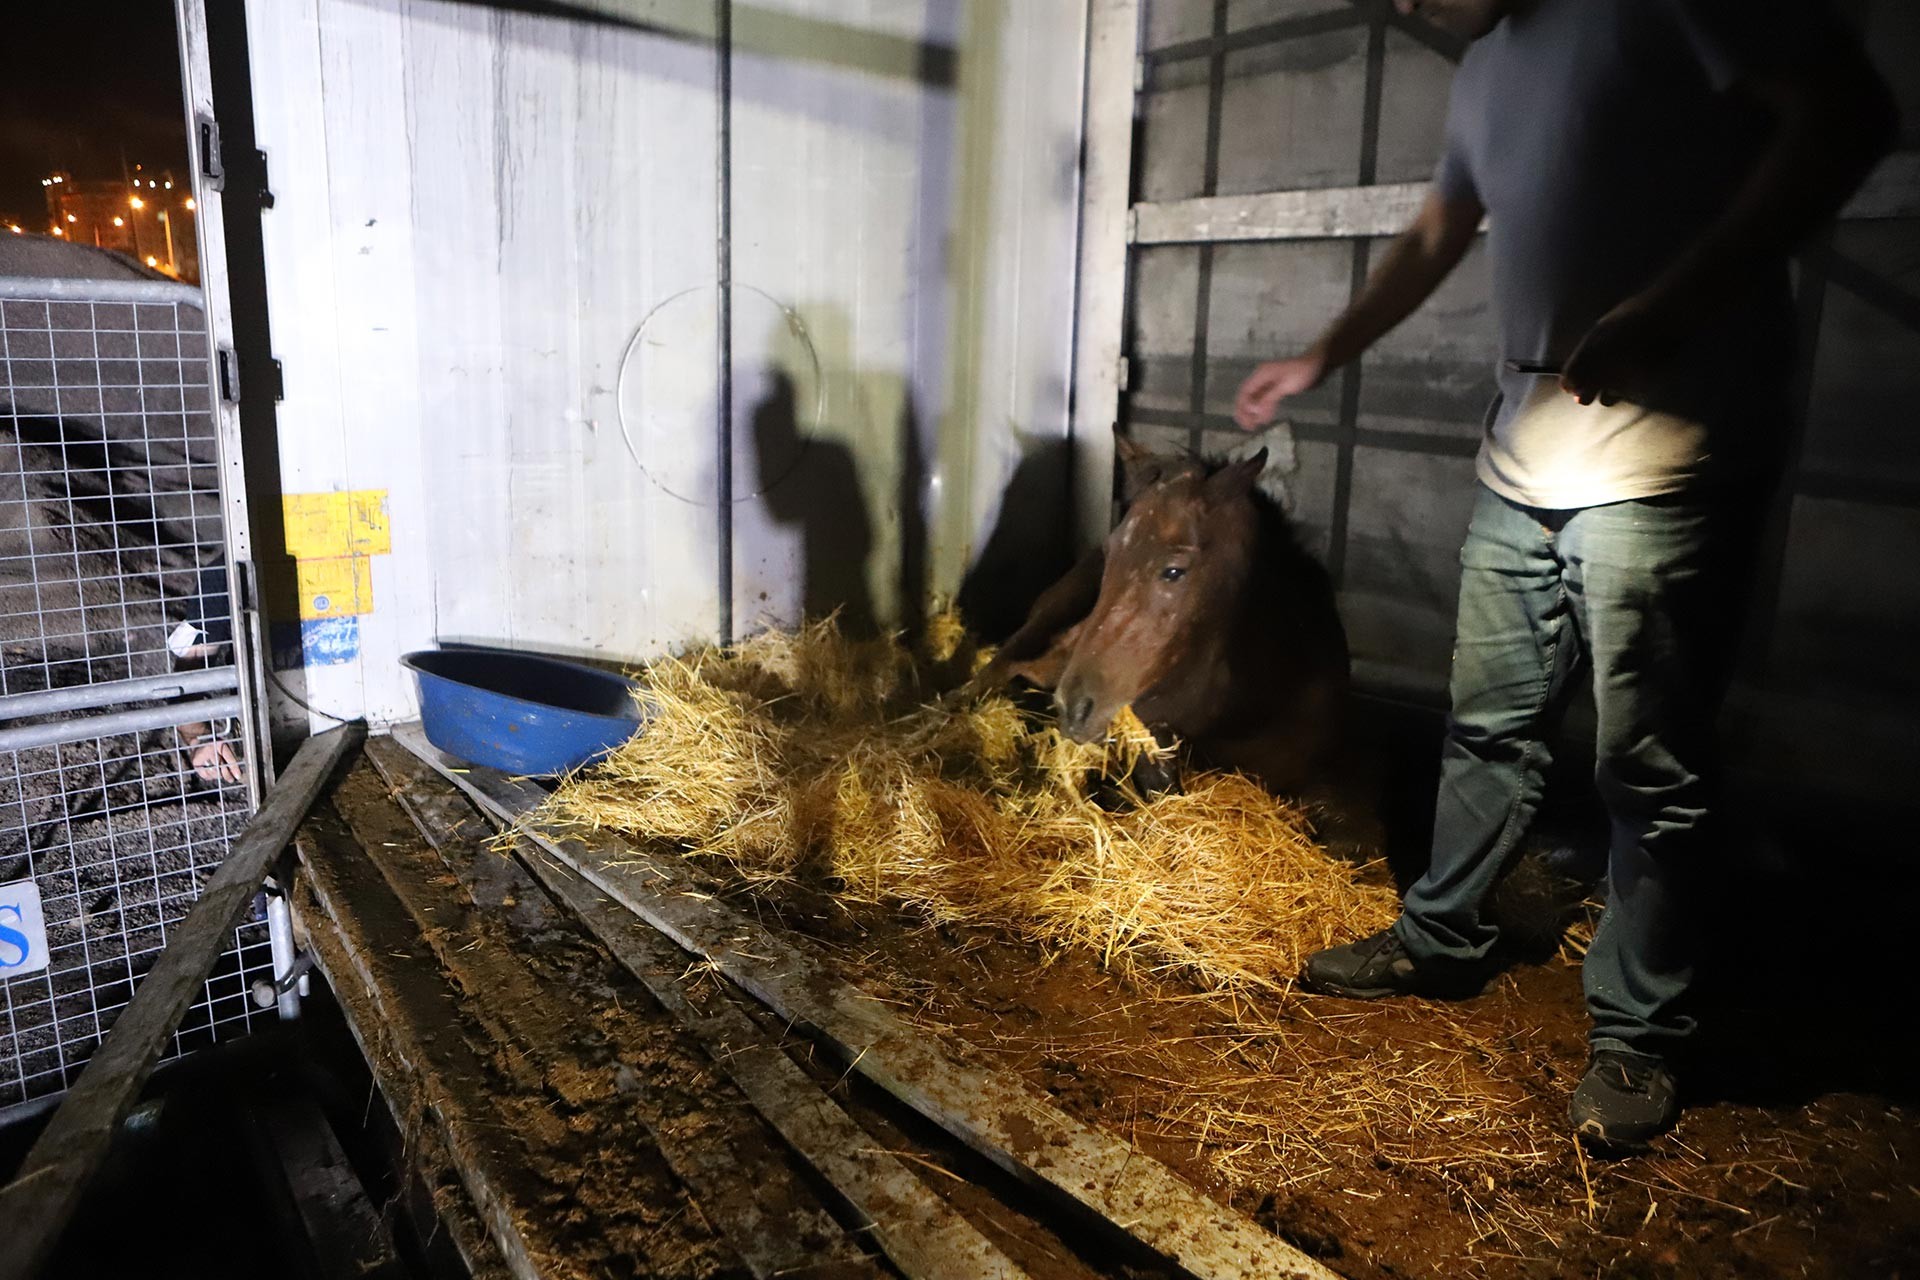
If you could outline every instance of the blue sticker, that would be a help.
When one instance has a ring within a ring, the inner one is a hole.
[[[307,666],[326,666],[350,663],[358,658],[360,649],[359,617],[355,616],[304,620],[301,625],[302,643]]]
[[[291,623],[275,623],[271,629],[272,664],[275,670],[294,671],[305,668],[348,664],[358,659],[360,649],[359,617],[354,616],[305,620],[299,623],[297,629]]]

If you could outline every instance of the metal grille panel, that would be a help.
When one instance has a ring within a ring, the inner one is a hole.
[[[0,756],[12,769],[0,778],[0,885],[31,878],[39,890],[47,936],[48,968],[9,979],[0,969],[0,1107],[62,1090],[70,1084],[218,865],[249,813],[246,756],[225,564],[219,460],[202,315],[186,291],[153,286],[155,301],[80,297],[70,281],[35,298],[13,281],[0,305]],[[172,1045],[172,1055],[243,1031],[259,1016],[248,987],[272,972],[264,917],[256,910],[241,927]]]

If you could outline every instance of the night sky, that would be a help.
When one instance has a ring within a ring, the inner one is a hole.
[[[187,174],[187,149],[173,0],[63,0],[53,3],[24,4],[7,16],[5,36],[0,38],[0,212],[33,230],[45,229],[45,194],[39,179],[62,167],[80,177],[120,177],[122,162]]]

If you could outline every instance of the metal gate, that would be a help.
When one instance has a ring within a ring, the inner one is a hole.
[[[202,889],[256,803],[255,739],[245,640],[236,645],[222,464],[205,321],[197,289],[138,276],[130,267],[84,248],[44,244],[32,265],[57,277],[0,277],[0,1012],[0,1110],[68,1087]],[[263,1011],[250,987],[273,972],[264,905],[248,915],[175,1037],[169,1056],[245,1031]]]

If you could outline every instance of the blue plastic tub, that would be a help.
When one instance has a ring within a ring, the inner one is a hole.
[[[643,721],[635,682],[595,668],[542,656],[481,647],[451,647],[407,653],[401,662],[417,676],[425,736],[438,748],[465,761],[528,777],[558,774],[586,765],[633,736]]]

